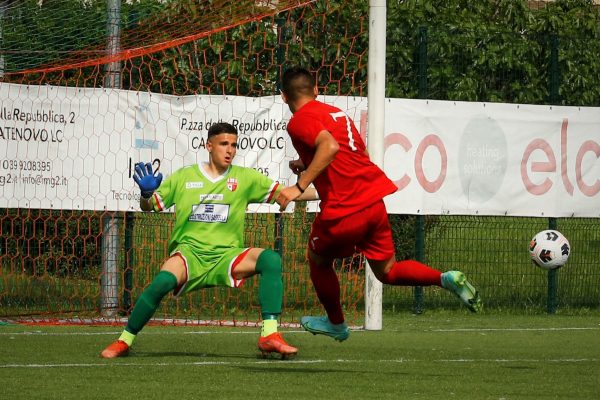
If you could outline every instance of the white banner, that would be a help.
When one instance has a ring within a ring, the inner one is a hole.
[[[0,84],[0,207],[139,211],[139,190],[131,178],[133,165],[139,161],[152,161],[165,176],[185,165],[206,161],[206,133],[212,122],[223,121],[234,124],[239,130],[239,151],[234,163],[256,169],[283,184],[296,181],[287,165],[296,155],[286,132],[290,112],[279,96],[252,98],[229,96],[173,96],[117,90]],[[390,213],[600,217],[600,109],[594,108],[560,107],[390,99],[386,103],[385,171],[398,185],[399,191],[385,199]],[[353,118],[363,137],[366,130],[367,98],[339,97],[320,97],[323,101],[337,105]],[[276,212],[279,206],[259,205],[249,211]]]
[[[289,109],[278,96],[255,98],[212,96],[190,96],[180,97],[141,92],[115,90],[15,85],[2,83],[0,89],[0,207],[6,207],[105,210],[139,210],[139,190],[132,179],[133,166],[137,161],[153,162],[165,176],[185,165],[206,161],[208,157],[205,147],[207,132],[212,123],[222,121],[232,123],[239,131],[239,151],[234,164],[251,167],[286,185],[292,174],[287,163],[295,155],[286,131]],[[260,205],[254,211],[273,212],[278,211],[278,206]]]
[[[384,162],[386,174],[399,186],[399,191],[385,199],[390,213],[423,214],[503,215],[558,217],[600,217],[600,108],[567,107],[393,99],[387,103],[386,116],[385,157]]]

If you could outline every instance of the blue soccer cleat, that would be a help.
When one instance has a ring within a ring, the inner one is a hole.
[[[457,271],[450,271],[443,273],[441,279],[442,287],[453,292],[456,296],[460,298],[465,305],[473,312],[479,312],[482,307],[482,302],[477,291],[468,281],[464,273]]]
[[[315,335],[318,334],[329,336],[338,341],[341,342],[347,339],[350,334],[350,330],[345,322],[340,324],[332,324],[326,316],[319,317],[307,316],[302,317],[300,322],[302,327],[307,331]]]

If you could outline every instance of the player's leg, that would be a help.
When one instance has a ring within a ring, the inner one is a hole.
[[[232,277],[238,281],[257,274],[259,274],[259,302],[261,306],[262,325],[261,330],[261,335],[258,342],[258,347],[263,355],[273,352],[281,354],[284,358],[294,356],[298,351],[297,347],[289,346],[278,331],[278,319],[282,309],[283,295],[282,265],[280,256],[275,251],[268,249],[253,248],[238,256],[234,262],[234,268],[232,268]]]
[[[340,293],[340,286],[338,277],[334,267],[334,259],[320,256],[315,253],[310,249],[308,249],[308,259],[310,270],[310,277],[316,292],[318,298],[325,310],[330,321],[335,324],[341,324],[345,320],[341,304]]]
[[[374,260],[371,252],[369,255],[365,255],[370,266],[376,278],[385,284],[409,286],[431,286],[433,285],[442,286],[442,274],[441,272],[415,260],[410,260],[396,261],[394,256],[384,260]]]
[[[415,260],[396,261],[395,256],[391,229],[383,201],[382,202],[373,206],[368,217],[372,224],[370,230],[371,234],[357,246],[365,256],[375,276],[383,283],[393,285],[416,286],[428,286],[437,285],[453,292],[471,311],[476,312],[482,308],[481,300],[477,291],[461,271],[450,271],[443,273]]]
[[[178,253],[165,261],[160,271],[150,284],[143,292],[137,300],[125,328],[117,341],[114,342],[101,352],[101,356],[105,358],[113,358],[127,356],[130,348],[134,341],[137,335],[152,317],[166,294],[172,291],[186,279],[186,271],[183,258]]]
[[[340,342],[345,340],[349,337],[350,331],[345,321],[341,305],[339,281],[336,273],[333,267],[333,259],[320,257],[309,249],[309,257],[310,273],[311,279],[319,300],[325,309],[327,316],[303,316],[300,321],[303,328],[309,332],[329,336]]]
[[[349,237],[342,235],[344,221],[323,221],[317,218],[313,224],[309,240],[308,259],[310,270],[310,276],[317,295],[328,316],[305,316],[301,318],[301,324],[304,329],[314,334],[321,334],[329,336],[339,341],[347,340],[350,332],[346,324],[341,304],[339,279],[334,268],[334,257],[342,257],[353,254],[354,247]]]
[[[375,275],[382,283],[391,285],[414,286],[429,286],[436,285],[444,288],[452,292],[473,312],[477,312],[481,310],[482,306],[482,302],[478,292],[472,284],[467,279],[464,273],[457,271],[448,271],[443,273],[417,261],[409,260],[397,261],[393,258],[382,261],[366,258]]]

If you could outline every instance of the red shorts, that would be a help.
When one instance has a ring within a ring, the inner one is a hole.
[[[321,220],[318,215],[313,223],[308,245],[312,251],[320,256],[334,258],[342,258],[351,256],[356,252],[362,253],[366,258],[379,261],[386,260],[393,256],[395,252],[391,229],[383,199],[356,213],[334,220]]]

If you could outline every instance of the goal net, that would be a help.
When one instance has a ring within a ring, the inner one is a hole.
[[[130,176],[133,163],[150,160],[166,174],[182,166],[204,160],[206,133],[211,123],[221,120],[234,123],[240,132],[237,164],[253,167],[284,184],[293,179],[286,162],[296,155],[286,137],[285,126],[290,114],[278,95],[278,78],[286,65],[303,64],[317,75],[319,88],[326,100],[348,110],[364,133],[368,9],[345,10],[343,1],[132,1],[27,0],[1,3],[0,94],[0,320],[45,323],[119,323],[126,318],[138,296],[155,275],[167,254],[167,243],[174,220],[174,213],[140,213],[138,192]],[[304,246],[317,205],[300,203],[291,211],[281,215],[271,206],[255,206],[247,212],[246,245],[276,249],[283,257],[285,289],[283,323],[296,324],[301,315],[323,313],[310,281]],[[178,298],[165,298],[152,323],[253,325],[260,319],[256,279],[249,279],[241,289],[209,288]],[[358,256],[337,263],[343,304],[350,324],[362,324],[364,301],[364,261]]]

